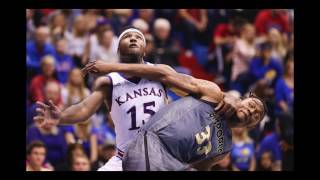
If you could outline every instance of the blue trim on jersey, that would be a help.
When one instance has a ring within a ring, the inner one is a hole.
[[[120,76],[128,81],[129,81],[135,84],[139,84],[139,83],[141,79],[142,78],[138,77],[126,78],[122,73],[118,73]]]

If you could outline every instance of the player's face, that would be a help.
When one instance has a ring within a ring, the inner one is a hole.
[[[143,57],[145,51],[143,38],[139,33],[135,32],[127,32],[121,39],[119,45],[119,49],[120,55],[137,57],[135,58],[122,59],[120,60],[124,63],[135,63],[139,62],[141,57]]]
[[[31,162],[33,166],[41,167],[45,159],[45,156],[46,152],[45,148],[41,147],[36,147],[32,149],[31,155],[30,153],[28,160],[29,158],[30,164]]]
[[[264,108],[262,102],[256,98],[246,98],[240,102],[240,107],[237,109],[236,114],[238,118],[239,121],[237,125],[239,127],[251,127],[255,125],[261,120],[262,120],[264,112]]]

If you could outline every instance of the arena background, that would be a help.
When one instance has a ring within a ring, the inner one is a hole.
[[[294,89],[293,85],[294,63],[294,11],[290,9],[258,9],[252,10],[238,9],[86,9],[26,9],[26,53],[27,80],[26,89],[28,95],[26,101],[26,146],[27,150],[26,159],[26,171],[33,170],[31,165],[37,161],[42,164],[41,170],[68,171],[81,171],[96,170],[104,164],[115,152],[115,137],[114,126],[108,115],[105,107],[101,107],[86,123],[70,126],[53,126],[47,129],[41,128],[31,120],[35,114],[35,101],[45,101],[50,98],[62,109],[80,101],[90,93],[94,77],[87,76],[83,79],[79,71],[86,63],[95,59],[101,59],[107,62],[119,62],[117,55],[117,39],[122,28],[129,25],[139,28],[145,35],[147,42],[146,55],[145,60],[152,63],[159,63],[169,65],[179,72],[191,75],[195,77],[215,82],[224,90],[237,96],[245,96],[250,90],[265,99],[268,107],[268,112],[258,127],[249,131],[244,129],[236,129],[233,133],[233,149],[230,156],[217,165],[212,167],[212,171],[278,171],[293,170],[293,119]],[[180,98],[169,90],[168,95],[171,102]],[[34,150],[43,144],[46,149],[45,154]]]

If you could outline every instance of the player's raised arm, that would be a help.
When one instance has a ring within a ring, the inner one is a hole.
[[[101,77],[96,80],[94,90],[91,94],[79,103],[71,106],[62,111],[49,100],[49,106],[41,102],[37,102],[38,106],[37,110],[37,114],[34,118],[34,120],[39,122],[41,125],[45,123],[51,122],[63,124],[72,124],[87,120],[93,114],[94,114],[101,105],[105,99],[107,90],[106,89],[109,83],[109,78]]]
[[[112,72],[120,72],[132,76],[136,76],[152,80],[161,82],[168,86],[169,88],[172,87],[176,88],[187,93],[198,94],[196,95],[210,97],[215,102],[219,102],[223,98],[223,94],[220,89],[215,83],[208,81],[194,78],[194,77],[176,72],[174,69],[167,65],[160,64],[153,66],[142,64],[109,63],[105,63],[101,61],[94,61],[84,66],[86,67],[81,70],[85,73],[91,73],[104,74]]]

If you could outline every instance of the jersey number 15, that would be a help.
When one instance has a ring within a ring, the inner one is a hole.
[[[136,106],[134,106],[130,108],[127,112],[127,114],[131,113],[131,128],[128,129],[130,130],[135,130],[140,128],[141,127],[137,127],[136,120]],[[153,100],[152,102],[148,102],[143,104],[144,113],[146,114],[150,114],[150,116],[152,116],[156,113],[152,110],[147,108],[150,106],[156,107],[155,106],[155,102]],[[144,120],[142,120],[143,125],[144,124]]]

